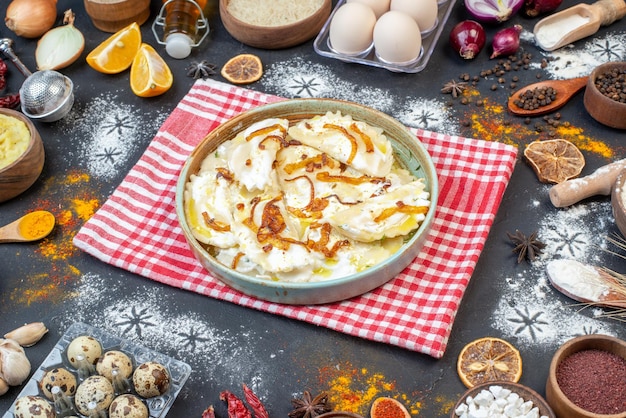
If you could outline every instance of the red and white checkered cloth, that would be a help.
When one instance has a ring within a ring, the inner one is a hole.
[[[248,307],[304,321],[358,337],[399,346],[438,358],[443,356],[459,305],[471,277],[515,165],[518,149],[505,144],[445,135],[419,130],[413,130],[427,148],[435,164],[439,179],[440,193],[436,214],[429,238],[418,257],[403,272],[386,284],[366,294],[339,303],[307,306],[285,305],[262,301],[235,291],[210,275],[196,260],[189,249],[178,223],[175,208],[176,183],[183,164],[196,145],[213,129],[230,118],[246,110],[281,98],[210,80],[198,80],[169,116],[141,158],[111,196],[75,236],[74,243],[77,247],[110,264],[163,283]]]

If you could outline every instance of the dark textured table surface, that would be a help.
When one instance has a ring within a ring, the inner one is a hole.
[[[38,344],[25,350],[34,368],[40,364],[62,334],[73,322],[85,322],[188,363],[194,369],[170,411],[170,417],[198,417],[209,404],[215,405],[218,416],[226,416],[225,404],[218,398],[222,389],[239,393],[242,381],[253,387],[265,403],[271,416],[285,416],[292,409],[290,399],[306,390],[316,393],[327,390],[336,406],[366,415],[372,400],[378,396],[393,396],[405,403],[414,416],[446,417],[464,388],[456,373],[456,359],[462,347],[476,337],[499,336],[519,347],[524,363],[521,382],[543,394],[551,356],[562,342],[584,333],[605,333],[626,339],[624,323],[600,316],[603,310],[578,306],[549,286],[545,272],[546,262],[556,258],[574,258],[590,264],[626,271],[623,259],[605,250],[625,253],[609,244],[606,237],[617,233],[608,196],[597,196],[565,210],[553,207],[548,198],[549,185],[542,184],[521,157],[526,144],[534,140],[563,137],[577,144],[587,159],[583,176],[605,164],[625,157],[624,133],[598,124],[585,111],[581,93],[559,112],[556,128],[540,117],[529,120],[508,115],[505,105],[514,83],[518,88],[541,79],[583,76],[600,62],[626,60],[626,22],[618,22],[571,46],[548,54],[535,47],[530,31],[537,20],[518,16],[511,21],[524,26],[520,50],[531,55],[527,68],[508,71],[500,76],[480,73],[494,67],[498,60],[489,60],[489,46],[473,61],[462,61],[448,45],[447,38],[452,25],[468,17],[461,1],[456,3],[431,59],[424,71],[409,75],[317,56],[310,41],[297,47],[271,51],[252,48],[235,41],[223,28],[214,4],[209,38],[185,60],[172,60],[155,40],[150,27],[161,5],[153,1],[151,17],[142,27],[143,41],[153,45],[170,65],[175,79],[172,89],[158,98],[139,99],[130,91],[128,71],[117,75],[99,74],[85,64],[85,55],[109,35],[94,28],[79,0],[58,0],[58,10],[74,9],[77,27],[86,35],[85,51],[77,62],[61,71],[75,83],[75,103],[70,115],[55,124],[36,123],[45,144],[46,160],[41,177],[27,192],[0,205],[0,224],[6,224],[32,209],[47,209],[55,214],[58,224],[51,236],[38,243],[0,245],[0,330],[2,334],[26,322],[43,321],[50,331]],[[517,164],[456,319],[445,356],[439,360],[418,353],[365,340],[165,286],[105,264],[74,248],[71,241],[80,227],[107,198],[144,151],[164,120],[195,81],[186,74],[191,62],[205,60],[220,68],[232,55],[246,52],[257,54],[264,62],[265,76],[247,88],[287,97],[331,97],[355,101],[384,111],[409,126],[514,145],[520,149]],[[529,234],[535,230],[547,245],[542,256],[533,262],[518,262],[506,233],[517,230]],[[465,74],[478,77],[467,104],[440,91],[444,84]],[[36,41],[17,37],[1,24],[0,36],[14,38],[14,51],[33,71]],[[9,62],[8,91],[17,91],[24,78]],[[0,398],[0,411],[7,410],[22,389],[16,386]],[[489,41],[500,27],[486,27]],[[4,16],[8,2],[1,2],[0,15]]]

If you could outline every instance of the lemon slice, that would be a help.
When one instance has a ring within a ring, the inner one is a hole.
[[[578,148],[572,143],[564,139],[551,139],[553,140],[536,141],[529,144],[524,151],[524,156],[535,172],[541,182],[548,183],[560,183],[564,181],[578,176],[582,171],[585,165],[585,158]]]
[[[131,66],[130,79],[131,90],[139,97],[152,97],[160,95],[169,90],[173,83],[173,76],[171,71],[167,64],[159,54],[150,45],[143,43],[136,54]]]
[[[119,30],[104,41],[88,54],[86,58],[87,63],[95,70],[106,74],[114,74],[122,72],[130,67],[142,41],[140,29],[138,24],[134,22],[126,27]]]
[[[495,337],[483,337],[468,343],[462,350],[459,355],[457,363],[457,371],[460,378],[466,387],[470,388],[483,383],[494,381],[501,381],[518,382],[522,374],[522,359],[518,350],[512,345],[506,341]]]
[[[232,58],[222,67],[221,74],[228,81],[235,84],[246,84],[251,83],[260,79],[263,73],[262,62],[258,56],[251,54],[242,54]]]

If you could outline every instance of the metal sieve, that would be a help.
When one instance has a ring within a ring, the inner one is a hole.
[[[21,62],[12,49],[13,40],[9,38],[2,38],[0,41],[0,51],[13,62],[16,67],[26,78],[20,90],[20,99],[22,112],[31,119],[39,120],[45,122],[53,122],[65,117],[70,110],[74,102],[73,87],[72,81],[67,77],[56,71],[50,70],[38,71],[32,74],[25,65]]]

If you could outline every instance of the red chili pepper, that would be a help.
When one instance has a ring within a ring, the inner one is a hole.
[[[242,385],[246,401],[250,406],[256,418],[270,418],[264,406],[260,400],[254,392],[244,383]]]
[[[20,97],[19,93],[14,93],[16,94],[9,94],[0,98],[0,107],[5,108],[15,108],[20,102]]]
[[[250,411],[246,407],[242,400],[235,395],[228,391],[222,391],[220,394],[220,399],[227,402],[228,408],[228,412],[229,418],[252,418]]]
[[[5,76],[8,71],[8,67],[4,61],[0,59],[0,91],[5,89],[6,85],[6,80]]]
[[[202,414],[201,418],[215,418],[214,408],[211,404]]]

